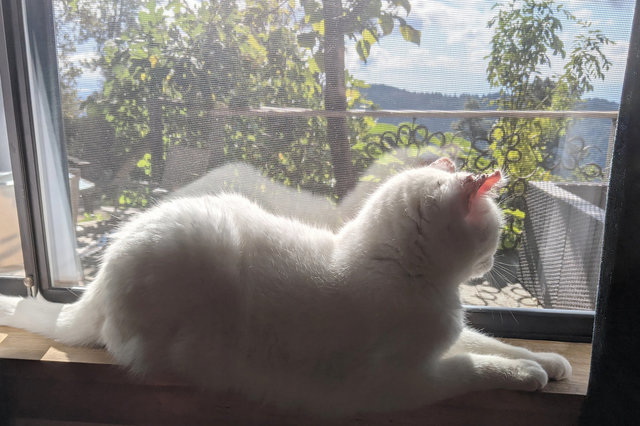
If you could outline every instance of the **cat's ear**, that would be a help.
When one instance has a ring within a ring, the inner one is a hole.
[[[490,174],[472,175],[467,176],[462,182],[465,211],[468,214],[471,210],[473,202],[493,188],[502,178],[501,172],[497,170]]]
[[[455,173],[456,170],[454,162],[450,159],[446,157],[442,157],[429,164],[430,165],[427,167],[431,167],[435,168],[451,173]]]

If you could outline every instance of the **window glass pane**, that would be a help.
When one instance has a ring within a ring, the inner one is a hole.
[[[133,1],[54,0],[53,7],[64,144],[57,154],[68,168],[68,179],[54,178],[70,201],[60,233],[75,228],[75,238],[55,252],[74,249],[66,264],[81,263],[79,282],[91,280],[114,227],[132,215],[172,196],[235,190],[243,193],[272,210],[336,229],[356,213],[363,198],[384,179],[401,169],[423,165],[440,155],[451,156],[464,171],[480,172],[500,168],[511,178],[500,199],[506,222],[497,265],[487,277],[461,285],[464,303],[492,306],[593,309],[597,282],[608,165],[630,31],[633,1],[537,2],[504,2],[493,9],[494,0],[461,2],[410,0],[411,8],[392,1],[374,2],[342,2],[344,11],[330,11],[331,1],[283,2],[279,0],[151,2]],[[334,35],[324,16],[332,13],[342,17],[344,35]],[[367,109],[365,116],[322,112],[346,109]],[[530,18],[541,24],[539,34],[525,27]],[[589,114],[558,116],[553,111],[589,111]],[[387,110],[412,110],[401,117]]]
[[[39,178],[42,210],[51,284],[58,286],[72,286],[84,283],[77,249],[72,214],[74,203],[70,201],[78,184],[78,178],[67,165],[67,158],[62,131],[61,106],[58,85],[57,70],[54,52],[46,49],[54,46],[54,24],[50,14],[51,9],[47,3],[25,2],[28,6],[25,16],[26,21],[27,51],[32,113],[36,124],[34,128],[37,168]]]
[[[13,178],[9,153],[9,148],[4,109],[4,105],[1,88],[0,90],[0,277],[24,277],[25,274],[24,269],[17,211]]]

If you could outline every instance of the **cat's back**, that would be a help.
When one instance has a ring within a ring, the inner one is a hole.
[[[161,352],[169,336],[180,335],[183,341],[175,346],[176,351],[188,350],[189,354],[175,354],[176,359],[194,355],[189,351],[201,345],[202,336],[210,336],[212,348],[233,345],[233,336],[248,328],[242,322],[255,315],[262,315],[275,304],[271,301],[285,298],[305,303],[320,291],[322,281],[332,276],[327,272],[335,235],[328,231],[311,227],[296,221],[270,214],[242,196],[234,194],[223,194],[215,196],[180,198],[163,203],[143,213],[120,229],[106,253],[99,279],[91,285],[105,297],[101,299],[106,318],[103,339],[119,361],[141,371],[165,365],[167,361],[150,359],[146,354]],[[252,303],[260,299],[260,309]]]
[[[304,267],[330,257],[335,238],[333,233],[327,230],[310,226],[293,219],[274,215],[264,210],[255,203],[238,194],[221,194],[195,197],[176,198],[161,204],[140,215],[120,229],[105,256],[106,263],[117,261],[121,270],[124,262],[132,261],[139,267],[146,267],[159,269],[178,268],[182,270],[189,268],[211,269],[233,275],[263,268],[273,270],[274,262],[284,268],[295,266]],[[146,273],[156,275],[155,271],[150,270]]]
[[[267,211],[279,216],[295,218],[309,224],[337,229],[342,223],[334,206],[327,197],[291,187],[274,181],[268,177],[263,175],[259,170],[247,164],[239,162],[224,165],[214,169],[202,177],[170,194],[169,198],[199,197],[209,195],[218,195],[226,193],[238,194],[257,204]]]

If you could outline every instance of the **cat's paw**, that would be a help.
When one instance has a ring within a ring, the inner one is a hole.
[[[564,357],[555,353],[535,353],[535,359],[544,369],[548,375],[549,378],[553,380],[561,380],[570,377],[572,373],[572,368],[568,360]]]
[[[542,389],[548,382],[549,377],[544,368],[538,363],[534,361],[523,359],[515,360],[514,377],[514,388],[517,390],[536,391]]]

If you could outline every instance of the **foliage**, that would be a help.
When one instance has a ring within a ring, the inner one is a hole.
[[[498,3],[494,6],[498,14],[489,20],[488,27],[494,28],[487,72],[491,86],[500,88],[501,98],[497,101],[501,109],[510,110],[535,109],[567,109],[573,107],[585,92],[592,91],[594,79],[604,79],[604,72],[610,68],[611,64],[602,51],[603,47],[612,42],[599,30],[593,28],[591,23],[579,20],[560,4],[556,4],[553,0],[512,0],[505,3]],[[551,57],[556,56],[566,59],[565,46],[559,34],[563,30],[561,16],[569,23],[575,23],[582,32],[575,38],[570,56],[564,65],[562,74],[542,79],[540,75],[544,69],[551,69]]]
[[[327,0],[301,0],[299,10],[295,1],[269,0],[213,0],[209,2],[130,0],[55,0],[60,19],[57,27],[64,87],[75,100],[74,83],[80,65],[103,73],[105,79],[103,90],[89,97],[82,105],[68,106],[67,129],[106,127],[99,138],[87,139],[78,131],[71,137],[70,152],[84,159],[100,149],[100,140],[109,142],[103,165],[108,168],[105,179],[123,177],[130,163],[140,179],[161,182],[170,145],[181,145],[200,149],[212,168],[228,161],[246,161],[262,169],[269,176],[286,184],[335,195],[334,167],[327,138],[327,119],[320,118],[245,117],[240,114],[218,115],[223,112],[261,106],[323,109],[325,90],[324,6]],[[487,71],[490,84],[500,89],[500,97],[496,102],[500,109],[565,109],[573,107],[611,65],[601,50],[611,41],[589,23],[578,20],[561,5],[549,0],[514,0],[495,5],[496,15],[488,22],[494,33]],[[460,122],[450,145],[457,155],[469,157],[480,139],[486,142],[480,149],[493,151],[493,158],[478,156],[467,163],[477,171],[496,164],[513,176],[512,185],[521,185],[521,179],[551,179],[550,169],[557,161],[558,143],[564,134],[567,120],[535,119],[502,119],[487,132],[483,122],[473,119]],[[341,29],[354,43],[360,58],[366,62],[374,43],[397,28],[405,40],[420,44],[420,33],[405,21],[412,5],[406,0],[345,0],[342,4]],[[357,171],[368,167],[373,157],[368,143],[381,129],[372,118],[356,118],[347,120],[353,166]],[[347,108],[372,105],[363,94],[366,84],[345,73]],[[562,30],[562,19],[582,29],[568,53],[559,35]],[[77,46],[90,42],[95,47],[95,58],[79,64],[71,60]],[[110,197],[116,201],[146,200],[148,189],[129,189],[129,195],[117,194]],[[562,73],[547,76],[553,56],[566,59]],[[470,101],[464,108],[478,108]],[[513,208],[515,219],[521,215]]]
[[[105,218],[102,213],[91,214],[87,212],[86,211],[83,215],[82,219],[80,219],[79,223],[93,222],[95,221],[100,222],[105,220]]]
[[[496,102],[500,110],[565,110],[574,108],[584,94],[593,89],[593,80],[605,78],[605,72],[612,65],[602,51],[603,47],[612,42],[599,30],[593,28],[591,23],[579,20],[561,5],[551,0],[512,0],[506,3],[496,3],[497,14],[488,22],[488,26],[494,29],[487,71],[488,79],[492,87],[500,88],[500,97]],[[519,119],[502,119],[498,125],[512,144],[517,144],[520,152],[517,159],[512,157],[502,149],[502,157],[498,157],[499,164],[517,176],[541,178],[538,166],[548,169],[557,161],[556,157],[559,141],[566,132],[567,120],[539,118],[533,120]],[[561,18],[576,25],[580,31],[573,42],[573,47],[568,58],[560,33],[563,29]],[[542,78],[541,74],[551,72],[551,57],[558,57],[564,60],[563,72]]]
[[[343,2],[343,12],[340,24],[345,35],[355,42],[355,48],[361,60],[366,61],[374,44],[379,41],[381,37],[391,34],[396,26],[405,40],[420,45],[421,32],[409,24],[405,19],[411,10],[410,0],[348,0]],[[303,22],[299,23],[300,31],[297,37],[300,45],[313,51],[312,66],[317,66],[320,71],[324,69],[324,34],[325,25],[323,11],[324,0],[300,0],[305,15]]]
[[[323,109],[323,23],[317,14],[322,11],[320,3],[302,0],[301,5],[305,14],[302,19],[294,1],[268,0],[243,1],[223,0],[196,3],[186,0],[153,1],[149,0],[97,2],[93,0],[56,0],[61,74],[66,75],[63,97],[77,102],[65,118],[70,153],[109,169],[99,174],[112,177],[107,195],[117,203],[147,197],[143,192],[132,190],[137,196],[110,195],[110,191],[131,177],[126,168],[139,167],[138,177],[161,184],[169,146],[178,144],[202,149],[211,167],[230,161],[246,161],[262,169],[266,174],[283,183],[325,193],[332,193],[335,181],[326,135],[326,118],[276,117],[211,116],[212,111],[242,110],[260,106]],[[392,30],[396,21],[412,42],[419,42],[419,35],[399,14],[399,8],[409,13],[410,5],[407,1],[388,1],[387,7],[368,1],[352,1],[345,4],[343,17],[349,37],[365,42],[374,34],[376,39]],[[75,81],[82,67],[101,72],[105,79],[103,89],[78,106]],[[99,142],[84,140],[78,131],[84,125],[112,128],[107,138],[110,154],[105,163],[96,158]],[[366,84],[345,73],[347,108],[372,105],[360,91]],[[349,139],[356,140],[376,123],[372,118],[348,119]],[[77,63],[71,59],[84,42],[96,48],[94,58]],[[353,163],[363,168],[371,159],[360,157],[356,149]],[[311,33],[314,46],[309,43]]]
[[[168,145],[179,144],[200,148],[211,158],[211,165],[234,160],[244,160],[264,169],[273,177],[287,184],[294,184],[328,192],[331,185],[331,170],[323,120],[316,118],[249,118],[237,116],[213,119],[209,111],[264,106],[290,106],[320,109],[322,104],[322,89],[319,73],[306,62],[293,28],[293,11],[278,9],[280,1],[260,0],[245,9],[233,1],[207,2],[195,5],[187,1],[156,2],[144,0],[112,39],[105,36],[102,27],[92,27],[93,21],[79,7],[88,3],[65,2],[67,20],[75,13],[85,32],[75,38],[76,43],[86,36],[100,40],[95,65],[104,73],[105,80],[102,92],[92,95],[84,104],[86,116],[68,119],[66,128],[73,129],[97,120],[113,129],[108,145],[123,168],[127,162],[126,157],[134,157],[134,166],[143,167],[145,175],[159,183]],[[72,132],[70,152],[80,156],[93,149]],[[365,101],[356,89],[361,83],[349,76],[349,101],[352,106]],[[139,197],[121,196],[116,199],[126,204]],[[111,167],[110,175],[119,174],[118,167]],[[88,35],[87,28],[95,28],[95,34]],[[361,123],[351,127],[356,131],[362,127]]]
[[[85,0],[54,0],[55,17],[54,21],[56,37],[56,43],[60,85],[65,119],[79,116],[80,104],[76,87],[77,79],[85,68],[95,72],[102,64],[102,53],[105,42],[118,37],[126,26],[136,25],[135,14],[142,0],[113,0],[107,1]],[[83,59],[79,60],[75,59],[79,48],[84,50],[86,43],[91,43],[95,52],[93,56],[82,55]]]
[[[487,71],[488,80],[491,86],[499,88],[501,97],[495,102],[500,110],[565,110],[574,108],[585,93],[591,91],[595,80],[605,78],[605,73],[612,65],[603,52],[603,47],[612,42],[599,30],[593,28],[592,24],[578,19],[560,4],[552,0],[512,0],[495,4],[496,15],[488,21],[488,26],[494,29]],[[543,118],[528,119],[516,118],[503,118],[494,125],[489,138],[496,165],[504,170],[511,178],[509,192],[520,196],[525,192],[527,179],[542,180],[557,179],[551,172],[559,163],[559,144],[566,131],[569,119]],[[523,219],[522,207],[515,198],[508,210],[508,222],[512,232],[506,239],[517,240],[514,236],[521,227],[516,225]],[[578,32],[568,57],[561,35],[563,20],[578,27]],[[564,61],[562,73],[542,76],[551,72],[553,56]]]

